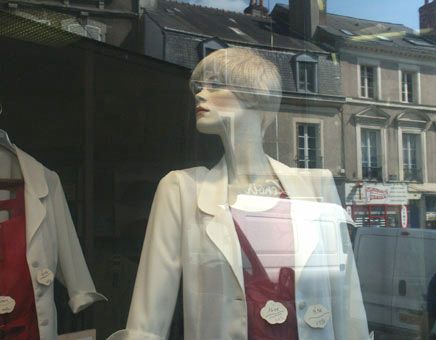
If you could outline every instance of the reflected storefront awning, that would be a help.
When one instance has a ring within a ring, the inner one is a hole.
[[[408,191],[412,193],[425,193],[436,194],[436,183],[425,183],[421,184],[416,183],[412,184],[409,184],[408,187]]]

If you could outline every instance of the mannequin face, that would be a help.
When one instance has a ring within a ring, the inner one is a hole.
[[[226,132],[228,133],[230,128],[236,123],[242,119],[246,111],[242,102],[238,99],[234,93],[224,87],[215,87],[211,80],[211,85],[209,82],[202,86],[201,90],[195,95],[196,104],[196,108],[195,112],[196,116],[196,124],[198,131],[208,134],[221,134]]]

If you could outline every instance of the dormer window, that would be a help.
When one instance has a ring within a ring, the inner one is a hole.
[[[220,39],[215,37],[216,38],[212,38],[202,41],[198,46],[198,48],[199,58],[202,59],[210,54],[215,51],[220,49],[227,48],[228,44],[224,41]]]
[[[107,28],[105,24],[101,22],[92,20],[88,18],[81,22],[76,19],[67,19],[62,21],[61,24],[63,29],[69,32],[82,36],[99,41],[105,42]]]
[[[318,61],[316,57],[312,55],[308,54],[301,54],[295,57],[296,69],[296,76],[297,90],[301,92],[318,93]]]

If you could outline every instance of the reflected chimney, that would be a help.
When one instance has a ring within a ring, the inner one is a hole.
[[[420,7],[419,9],[420,25],[420,29],[422,30],[426,30],[427,32],[425,34],[431,35],[436,38],[436,1],[425,0],[425,4]]]
[[[244,10],[244,14],[255,16],[261,16],[263,17],[268,16],[268,9],[264,7],[264,0],[250,0],[250,5]]]
[[[298,34],[306,40],[310,40],[314,37],[316,30],[319,25],[326,25],[327,9],[327,0],[289,0],[289,23],[291,30]]]

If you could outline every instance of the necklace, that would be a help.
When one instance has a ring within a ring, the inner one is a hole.
[[[266,196],[270,196],[274,197],[279,196],[281,195],[283,191],[278,181],[276,180],[266,180],[264,184],[252,183],[250,183],[246,191],[246,194],[251,195]]]

